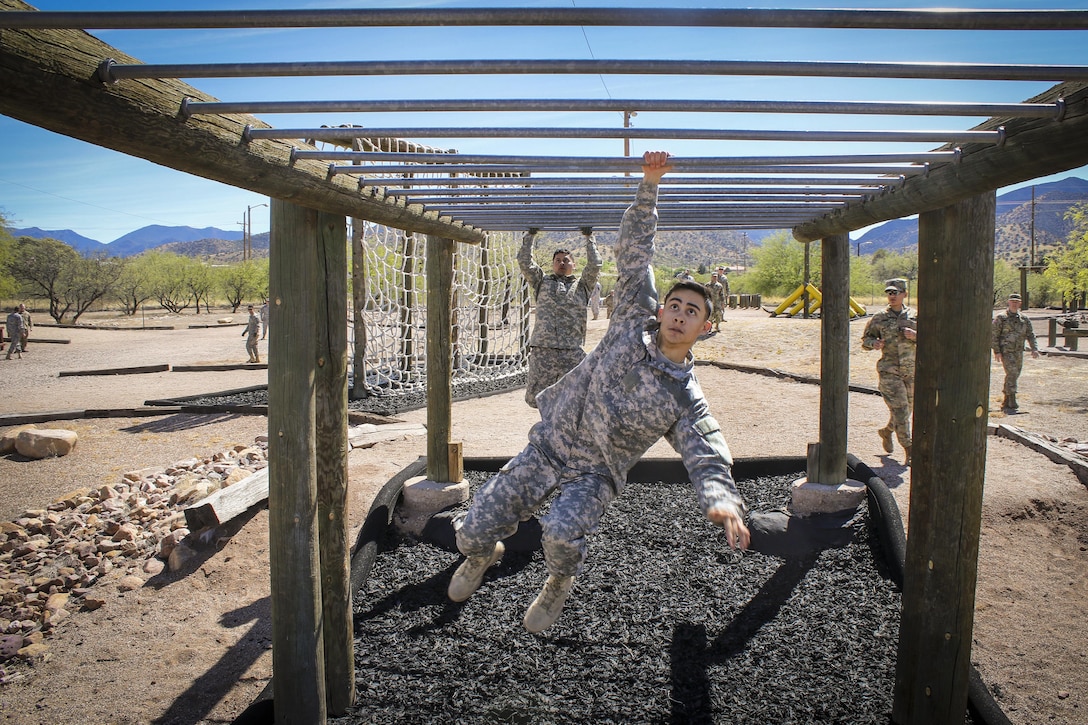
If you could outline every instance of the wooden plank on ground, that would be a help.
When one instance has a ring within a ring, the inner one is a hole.
[[[173,366],[173,372],[195,372],[224,371],[246,369],[268,369],[267,363],[229,363],[223,364],[187,365]]]
[[[1088,459],[1074,452],[1057,445],[1040,435],[1029,431],[1005,424],[1000,424],[995,427],[997,436],[1010,438],[1044,455],[1051,461],[1069,466],[1081,482],[1088,486]]]
[[[392,423],[383,425],[364,424],[350,428],[348,432],[348,442],[351,448],[368,448],[378,443],[396,440],[414,436],[422,436],[426,435],[427,430],[425,425],[418,423]]]
[[[170,371],[170,364],[153,365],[119,368],[112,368],[92,370],[72,371],[62,371],[58,372],[58,377],[77,376],[95,376],[114,375],[137,374],[160,372]]]
[[[230,486],[220,489],[198,502],[184,509],[187,526],[192,532],[210,526],[218,526],[244,513],[253,506],[268,499],[268,469],[265,468]]]

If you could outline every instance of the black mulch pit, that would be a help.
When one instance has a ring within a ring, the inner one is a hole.
[[[480,589],[464,604],[450,603],[444,591],[461,557],[449,549],[448,517],[435,519],[425,542],[387,530],[372,569],[355,598],[357,704],[347,716],[329,719],[330,723],[775,723],[890,723],[901,595],[889,577],[877,532],[870,526],[865,504],[854,516],[800,522],[781,513],[799,473],[737,482],[756,516],[752,550],[740,555],[728,549],[723,532],[701,517],[690,484],[632,483],[608,511],[590,545],[589,558],[558,623],[541,635],[530,635],[520,621],[546,577],[541,551],[532,547],[534,529],[519,533],[522,543],[489,572]],[[490,474],[465,472],[473,489]]]
[[[427,406],[426,390],[371,387],[368,394],[357,399],[351,397],[348,402],[348,410],[384,415],[393,415]],[[227,407],[263,407],[268,405],[268,391],[266,385],[249,389],[228,391],[172,399],[160,402],[181,403],[208,408]],[[457,401],[496,394],[523,387],[525,383],[525,372],[519,372],[492,379],[475,380],[460,380],[455,378],[452,383],[452,400]]]

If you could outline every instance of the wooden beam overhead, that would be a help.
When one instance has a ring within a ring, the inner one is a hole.
[[[463,242],[478,243],[483,237],[483,232],[399,199],[360,191],[355,177],[328,176],[326,163],[291,159],[291,148],[302,144],[271,140],[241,141],[245,127],[269,128],[255,117],[240,114],[183,118],[179,111],[183,98],[208,101],[217,100],[180,81],[148,79],[105,86],[97,80],[97,66],[108,57],[127,63],[139,61],[79,30],[4,30],[0,36],[0,74],[5,78],[0,99],[0,113],[36,126],[174,169],[312,209],[340,214],[418,233],[433,234]],[[30,9],[18,0],[0,0],[1,9]]]

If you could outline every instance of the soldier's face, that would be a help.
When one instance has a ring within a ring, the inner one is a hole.
[[[574,261],[570,254],[556,254],[553,258],[553,272],[558,276],[568,276],[573,273],[574,265]]]
[[[671,292],[658,314],[660,325],[660,333],[669,344],[693,346],[699,335],[708,331],[711,327],[704,298],[693,290],[682,289]]]
[[[1022,300],[1017,300],[1010,299],[1008,302],[1008,307],[1010,311],[1016,313],[1020,311],[1022,304]]]

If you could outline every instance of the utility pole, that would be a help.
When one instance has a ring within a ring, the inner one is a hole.
[[[268,207],[267,202],[262,204],[247,206],[246,217],[244,228],[243,243],[243,262],[252,258],[252,225],[251,212],[253,208]]]

